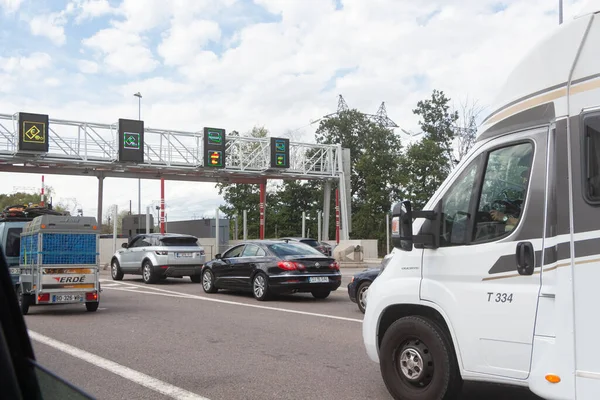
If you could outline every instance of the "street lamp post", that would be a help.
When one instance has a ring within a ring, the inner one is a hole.
[[[559,0],[559,24],[562,24],[563,22],[563,0]]]
[[[141,216],[141,178],[138,178],[138,216]],[[133,95],[138,98],[138,120],[141,120],[141,100],[142,96],[140,92],[138,92]]]

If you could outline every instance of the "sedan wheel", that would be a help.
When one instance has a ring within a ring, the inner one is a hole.
[[[214,276],[211,270],[207,268],[203,271],[202,276],[202,282],[203,290],[207,293],[216,293],[218,289],[214,286]]]
[[[363,282],[359,287],[357,291],[357,303],[359,310],[363,313],[365,313],[367,292],[370,285],[370,282]]]
[[[270,297],[270,293],[268,285],[268,279],[264,273],[259,273],[255,275],[253,280],[252,287],[254,296],[257,300],[262,301],[266,300]]]

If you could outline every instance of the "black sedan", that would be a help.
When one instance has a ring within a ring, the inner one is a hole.
[[[360,311],[364,314],[366,305],[365,301],[368,288],[381,272],[382,268],[381,266],[374,268],[369,268],[354,275],[348,285],[348,294],[351,301],[357,304]]]
[[[202,273],[202,285],[205,293],[214,293],[221,289],[251,291],[256,299],[260,301],[267,300],[274,294],[284,294],[300,292],[310,292],[316,299],[325,299],[341,285],[341,275],[338,264],[335,259],[327,256],[310,246],[302,243],[273,240],[245,241],[229,249],[223,254],[217,254],[215,259],[205,264]]]

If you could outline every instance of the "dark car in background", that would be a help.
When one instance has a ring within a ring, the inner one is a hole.
[[[321,253],[312,247],[298,242],[279,240],[257,240],[244,242],[229,249],[223,254],[217,254],[215,259],[207,262],[202,271],[202,285],[205,293],[214,293],[221,289],[251,291],[256,299],[260,301],[266,300],[275,294],[284,294],[300,292],[311,293],[316,299],[326,299],[331,292],[337,290],[341,284],[341,274],[336,260]]]
[[[347,287],[350,300],[358,305],[359,310],[363,313],[365,312],[366,304],[366,297],[368,289],[373,281],[381,274],[389,262],[393,254],[393,252],[384,257],[383,261],[379,266],[372,268],[368,268],[354,275]]]
[[[311,238],[289,237],[284,237],[279,240],[298,242],[308,245],[316,249],[323,254],[330,256],[332,255],[332,247],[326,243],[320,242],[315,239]]]
[[[348,285],[348,293],[350,300],[358,305],[359,310],[363,313],[365,312],[367,291],[372,282],[378,277],[381,271],[381,267],[379,266],[374,268],[369,268],[355,274]]]

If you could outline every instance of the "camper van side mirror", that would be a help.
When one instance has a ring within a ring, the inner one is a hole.
[[[404,251],[412,251],[413,245],[412,220],[413,220],[412,214],[411,202],[409,201],[403,201],[394,205],[392,213],[392,243],[394,247]]]
[[[392,213],[392,242],[395,248],[406,251],[411,251],[413,247],[435,249],[439,247],[439,235],[440,213],[437,211],[412,211],[412,205],[410,201],[405,201],[395,204]],[[412,229],[413,218],[423,218],[427,219],[418,235],[414,235]]]

